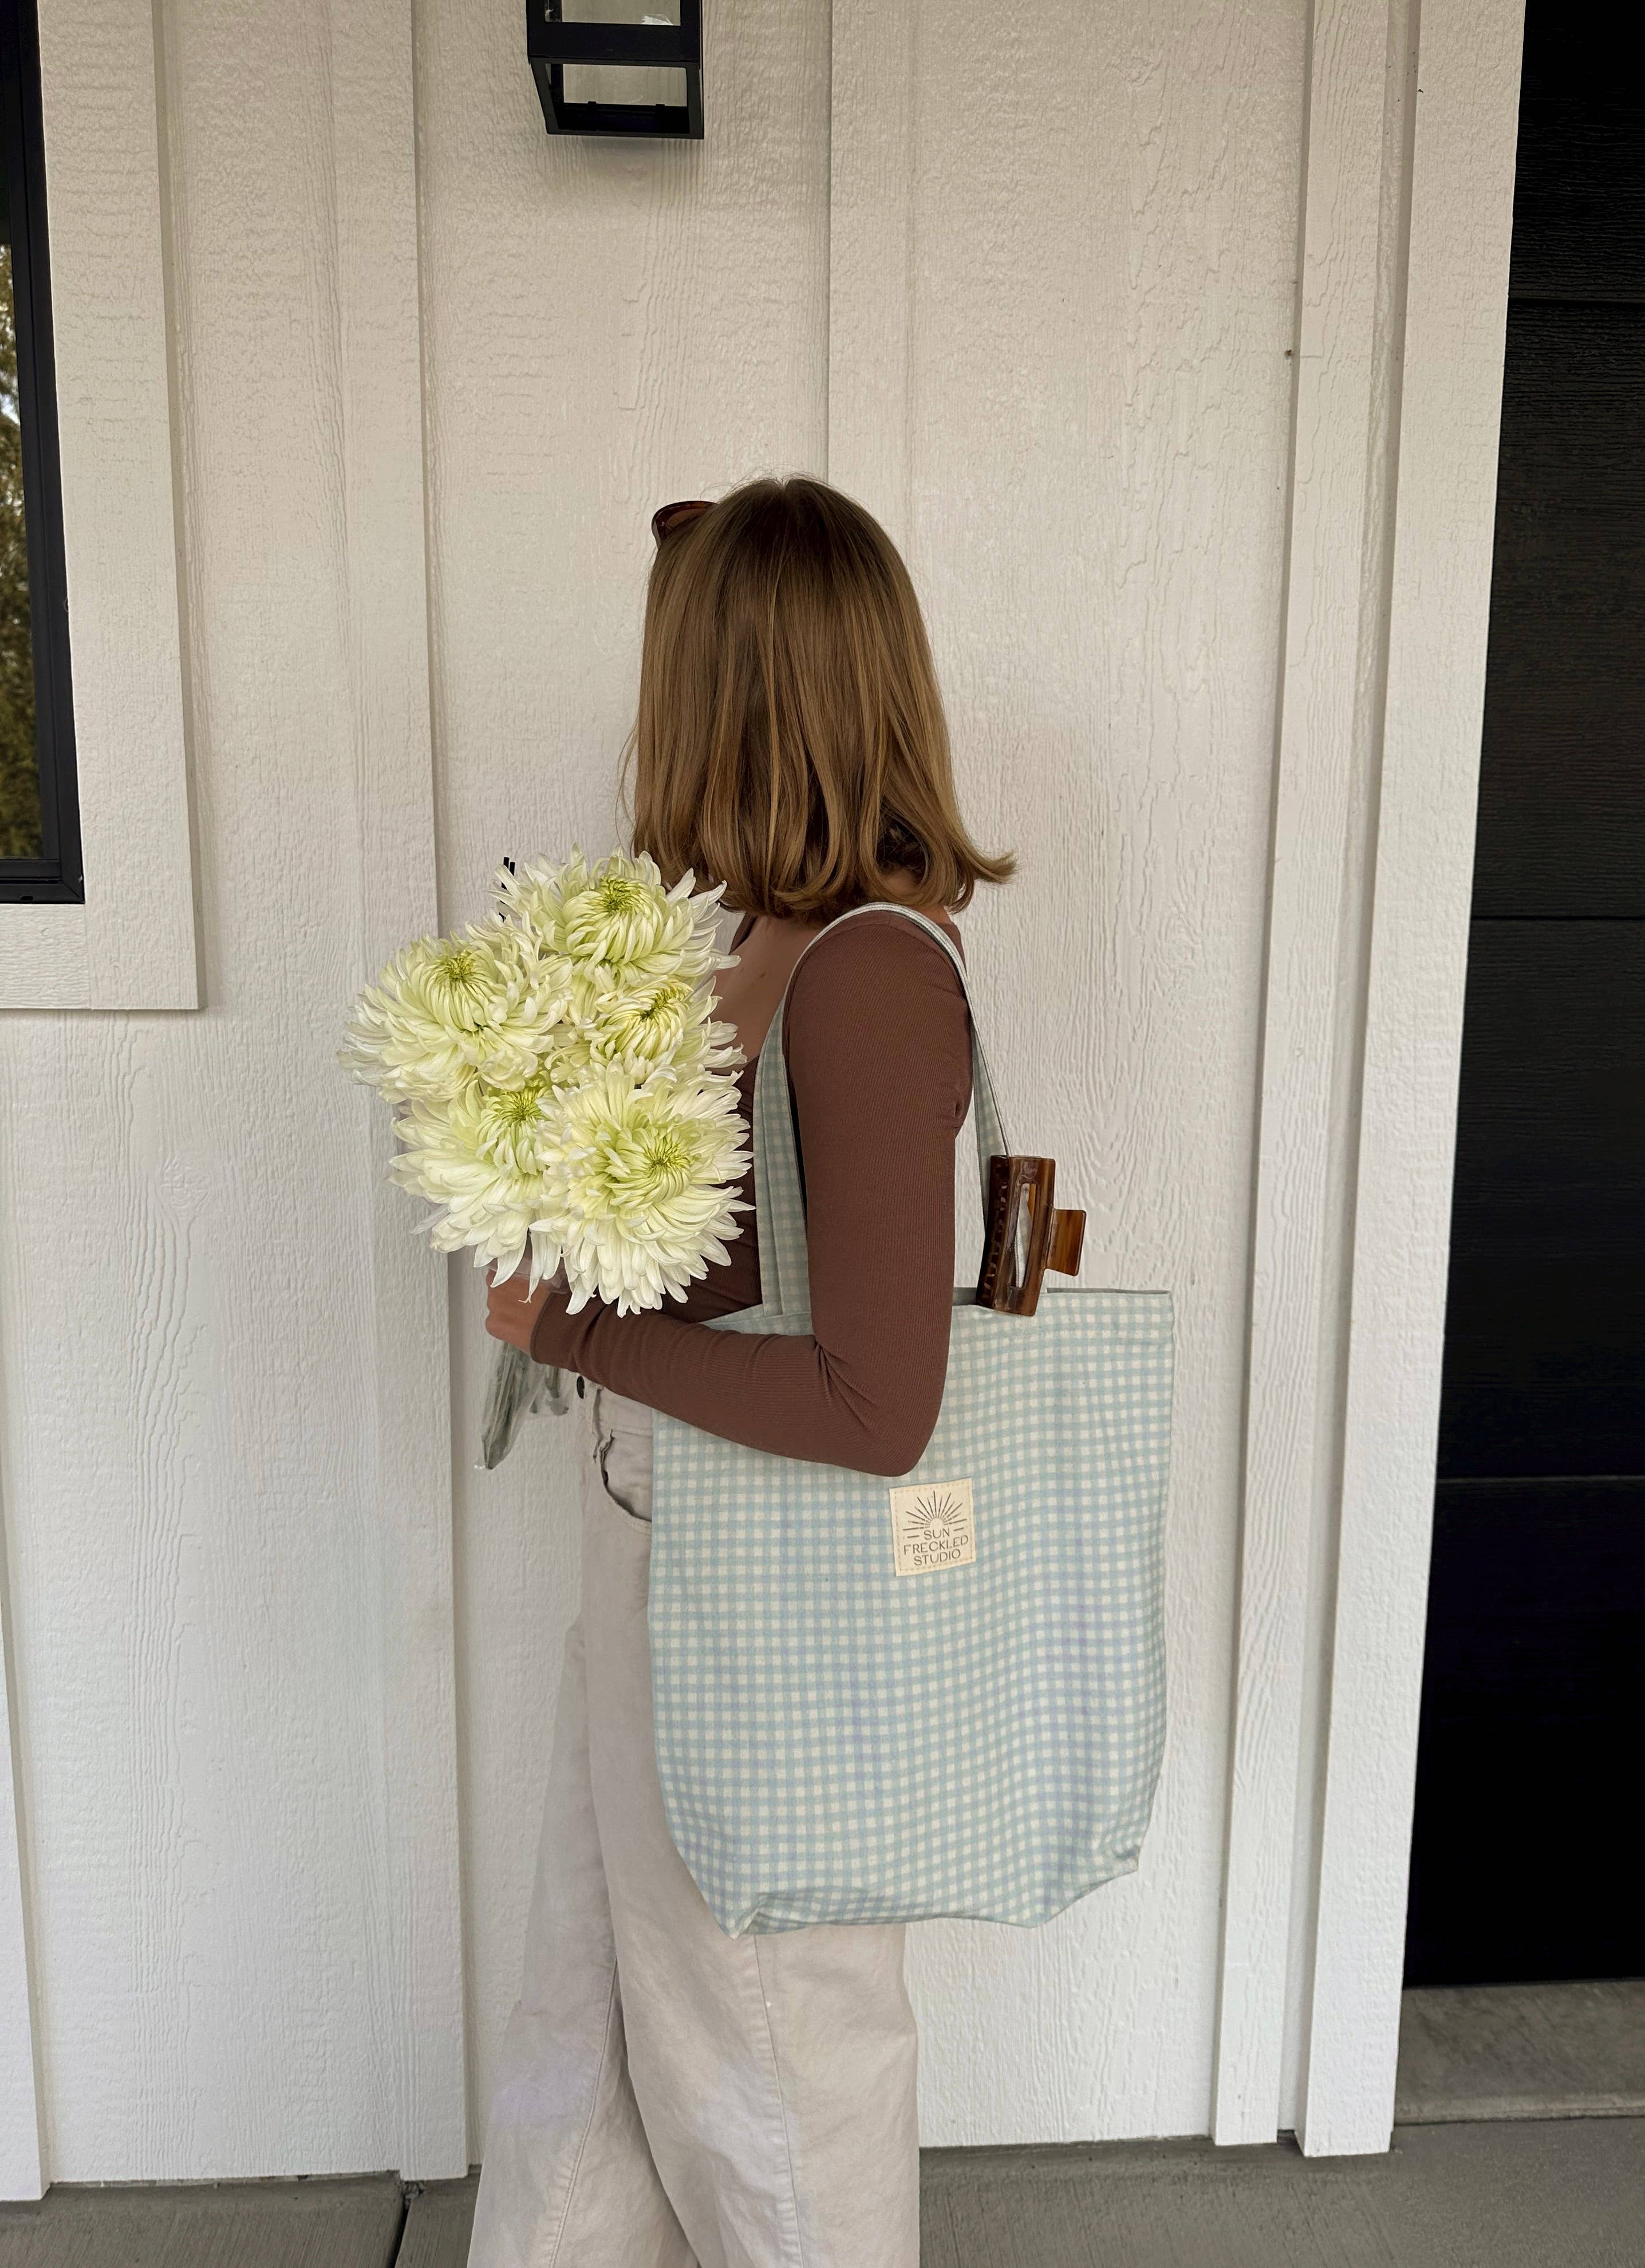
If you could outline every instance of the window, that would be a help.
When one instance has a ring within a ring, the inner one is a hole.
[[[0,0],[0,900],[78,902],[83,895],[76,779],[48,260],[35,0]]]
[[[26,662],[10,680],[11,696],[33,694],[34,733],[11,765],[33,848],[0,864],[1,1012],[196,1010],[201,1003],[183,667],[178,468],[173,427],[155,13],[146,0],[0,0],[0,163],[5,184],[0,236],[17,268],[8,303],[18,343],[18,377],[11,415],[24,512],[11,520],[17,558],[11,621],[27,620]],[[50,313],[43,291],[49,200]]]

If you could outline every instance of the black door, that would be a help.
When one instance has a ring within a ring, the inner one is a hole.
[[[1645,1719],[1645,89],[1627,39],[1596,40],[1587,18],[1530,0],[1522,99],[1476,868],[1462,1069],[1437,1495],[1406,1950],[1411,1984],[1629,1976],[1645,1973],[1645,1906],[1637,1858]]]

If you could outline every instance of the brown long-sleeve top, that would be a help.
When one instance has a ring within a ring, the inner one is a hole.
[[[775,1454],[891,1476],[909,1471],[927,1446],[940,1409],[947,1362],[952,1297],[955,1139],[970,1106],[970,1023],[958,976],[941,946],[909,922],[890,914],[863,916],[825,935],[806,953],[789,985],[783,1032],[805,1197],[812,1334],[784,1336],[709,1330],[707,1319],[759,1304],[760,1283],[752,1166],[739,1193],[750,1204],[724,1266],[712,1264],[683,1303],[631,1316],[596,1301],[570,1316],[566,1294],[550,1294],[533,1327],[532,1355],[726,1439]],[[749,1116],[756,1062],[751,1059],[739,1078],[741,1108]]]

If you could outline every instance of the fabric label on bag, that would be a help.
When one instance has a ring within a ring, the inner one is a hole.
[[[899,1577],[973,1564],[976,1558],[973,1484],[968,1478],[951,1482],[934,1481],[892,1489],[889,1492],[893,1533],[895,1571]]]

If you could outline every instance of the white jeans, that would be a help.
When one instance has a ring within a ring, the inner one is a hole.
[[[903,1984],[901,1927],[822,1927],[734,1940],[722,1933],[669,1837],[654,1756],[646,1616],[650,1538],[650,1410],[589,1387],[581,1613],[569,1637],[527,1938],[523,1992],[507,2029],[483,2156],[469,2268],[918,2268],[918,2194],[914,2022]]]

